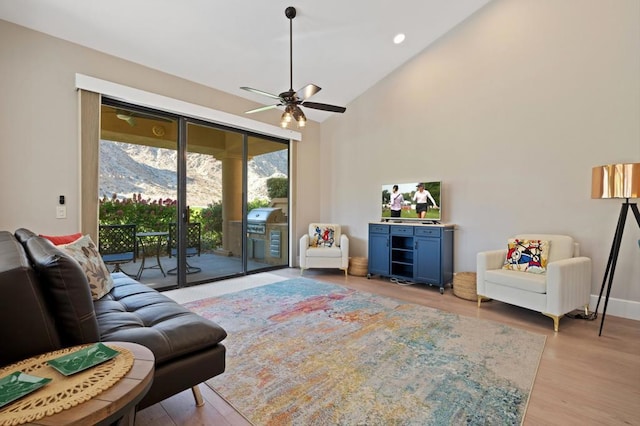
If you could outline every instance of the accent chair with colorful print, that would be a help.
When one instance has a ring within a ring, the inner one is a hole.
[[[347,274],[349,259],[349,240],[347,236],[341,232],[341,227],[339,224],[317,223],[309,224],[308,233],[303,235],[300,239],[300,266],[302,275],[305,269],[314,268],[338,268],[344,271],[345,275]]]

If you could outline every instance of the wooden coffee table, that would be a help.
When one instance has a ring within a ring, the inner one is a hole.
[[[109,425],[113,424],[124,425],[133,425],[135,418],[135,409],[140,400],[146,395],[153,381],[154,365],[154,356],[148,348],[138,344],[126,342],[102,342],[108,346],[122,348],[128,350],[133,356],[133,363],[126,374],[105,390],[88,400],[70,408],[64,409],[54,415],[47,415],[39,419],[30,421],[29,425]],[[5,415],[4,410],[10,408],[10,404],[0,410],[0,420]],[[22,400],[37,397],[38,391],[26,396]],[[51,385],[57,380],[64,380],[64,376],[58,377],[54,376]]]

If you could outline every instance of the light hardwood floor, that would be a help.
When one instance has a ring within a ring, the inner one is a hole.
[[[485,302],[479,310],[476,303],[454,296],[450,287],[446,287],[444,296],[436,288],[422,285],[400,286],[383,279],[348,276],[339,271],[323,270],[305,270],[305,277],[353,288],[428,306],[461,315],[496,321],[547,336],[545,347],[530,398],[524,425],[640,425],[640,322],[607,315],[602,336],[597,336],[601,320],[590,321],[567,318],[560,319],[559,333],[553,333],[553,321],[541,314],[495,301]],[[186,391],[139,412],[135,424],[139,426],[188,425],[250,425],[245,419],[205,384],[201,384],[200,388],[206,403],[203,407],[195,407],[191,391]],[[298,269],[286,269],[270,273],[292,278],[301,276]],[[231,370],[224,373],[232,376]]]

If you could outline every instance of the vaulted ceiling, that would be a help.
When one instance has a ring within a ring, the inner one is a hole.
[[[85,0],[0,0],[0,18],[44,33],[266,105],[273,104],[273,99],[241,90],[242,85],[277,94],[289,89],[289,21],[283,11],[289,6],[296,7],[297,15],[293,21],[293,89],[297,90],[308,83],[314,83],[323,89],[311,101],[345,106],[387,75],[440,38],[491,0],[297,0],[243,0],[235,1],[187,0],[179,2],[168,0],[113,0],[107,1]],[[305,109],[310,120],[322,121],[333,114],[329,112]],[[396,45],[392,39],[397,33],[403,33],[407,36],[403,43]]]

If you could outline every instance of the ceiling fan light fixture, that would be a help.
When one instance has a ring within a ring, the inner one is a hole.
[[[286,128],[290,122],[291,122],[293,117],[292,114],[292,109],[290,105],[287,105],[284,112],[281,117],[281,126],[282,128]]]
[[[282,127],[287,127],[288,124],[292,121],[293,117],[292,113],[293,111],[293,107],[292,109],[291,105],[287,105],[283,114],[281,118],[281,123]]]
[[[292,115],[294,120],[298,123],[298,127],[304,127],[306,124],[306,117],[302,110],[301,110],[297,105],[293,107],[293,110]]]

